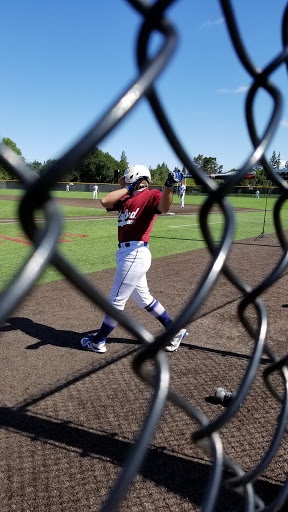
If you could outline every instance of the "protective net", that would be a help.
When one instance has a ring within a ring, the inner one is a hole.
[[[83,294],[113,317],[142,344],[134,357],[133,370],[152,389],[152,397],[137,438],[125,461],[120,475],[101,509],[108,512],[119,508],[140,468],[163,411],[169,401],[178,407],[198,428],[193,430],[192,442],[202,449],[211,464],[201,505],[203,511],[214,511],[221,485],[243,497],[244,509],[248,511],[259,510],[275,511],[284,506],[288,493],[287,479],[268,505],[257,494],[255,483],[269,468],[285,435],[288,410],[288,376],[286,364],[287,356],[280,358],[267,343],[268,316],[261,296],[277,281],[287,267],[288,261],[287,244],[281,220],[281,211],[288,192],[287,184],[270,167],[265,155],[266,150],[279,124],[283,96],[270,79],[270,75],[288,60],[288,6],[284,11],[282,25],[283,50],[262,69],[255,65],[244,47],[229,0],[220,1],[235,53],[245,69],[251,75],[252,84],[247,94],[245,112],[248,131],[254,150],[236,174],[219,187],[194,165],[174,131],[154,87],[155,80],[168,65],[177,43],[176,29],[165,17],[165,10],[173,4],[173,0],[160,0],[151,5],[139,0],[130,0],[130,4],[143,16],[143,22],[138,35],[137,52],[139,75],[105,115],[72,147],[41,176],[36,175],[8,148],[1,144],[0,163],[24,184],[25,191],[19,208],[19,217],[24,231],[34,244],[34,251],[1,295],[0,310],[0,323],[4,322],[26,296],[48,264],[52,264]],[[60,253],[57,246],[61,228],[61,215],[49,192],[68,170],[80,163],[124,118],[143,97],[147,98],[154,115],[169,143],[189,174],[195,176],[207,195],[198,217],[203,236],[211,255],[211,259],[195,291],[169,331],[155,338],[148,330],[122,312],[113,308],[105,296]],[[227,405],[220,416],[211,421],[201,410],[172,389],[170,382],[170,369],[163,348],[181,328],[191,323],[203,303],[207,298],[220,274],[236,288],[241,296],[238,312],[239,320],[251,339],[253,347],[243,378],[235,395],[227,397]],[[268,178],[280,189],[280,195],[274,207],[275,230],[282,250],[282,256],[268,276],[254,288],[233,272],[226,261],[232,243],[235,226],[235,215],[227,196],[232,190],[258,162],[262,165]],[[220,432],[238,413],[252,386],[264,354],[270,360],[261,371],[267,390],[279,406],[279,414],[272,437],[265,448],[265,452],[248,471],[226,454]],[[273,102],[272,113],[262,136],[257,133],[253,111],[255,98],[259,90],[265,90]],[[208,218],[211,208],[217,204],[220,208],[225,221],[221,240],[214,240],[209,227]],[[155,32],[162,34],[163,43],[152,58],[148,56],[148,43]],[[45,224],[40,227],[35,220],[35,210],[43,209]],[[282,384],[275,385],[275,374]],[[153,372],[150,365],[153,361]]]

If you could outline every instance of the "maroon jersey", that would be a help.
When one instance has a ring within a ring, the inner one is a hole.
[[[132,241],[138,241],[149,242],[149,237],[157,213],[161,213],[157,210],[162,194],[159,190],[154,189],[150,190],[146,188],[136,192],[132,197],[127,195],[115,205],[115,210],[118,210],[118,238],[120,243]]]

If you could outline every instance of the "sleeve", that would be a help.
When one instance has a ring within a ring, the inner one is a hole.
[[[116,203],[115,204],[113,208],[106,208],[107,211],[119,211],[124,203],[128,200],[130,196],[126,195]]]

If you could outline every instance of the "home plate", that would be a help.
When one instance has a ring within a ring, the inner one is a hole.
[[[175,215],[175,213],[173,212],[167,212],[167,215]]]

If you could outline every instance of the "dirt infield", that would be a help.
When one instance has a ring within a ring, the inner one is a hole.
[[[148,406],[151,392],[131,370],[132,359],[139,346],[136,340],[120,326],[115,329],[105,354],[94,354],[80,350],[79,341],[83,334],[98,328],[104,315],[65,280],[36,286],[0,330],[2,353],[0,365],[2,381],[0,449],[1,455],[0,494],[1,512],[61,512],[94,512],[100,508],[115,480],[131,445],[135,439]],[[211,402],[215,387],[219,385],[237,391],[254,346],[237,317],[239,292],[221,276],[193,323],[188,326],[189,335],[176,353],[168,354],[172,386],[212,420],[223,412],[223,407]],[[198,427],[173,405],[168,404],[139,474],[135,480],[120,511],[130,512],[199,511],[209,475],[209,459],[191,440],[191,433]],[[246,400],[232,422],[222,429],[221,436],[226,452],[246,471],[254,467],[264,455],[277,424],[280,408],[263,385],[262,372],[269,360],[263,356],[257,376]],[[194,291],[211,258],[205,249],[154,260],[148,275],[151,292],[164,304],[171,316],[175,317]],[[250,238],[233,244],[229,260],[231,267],[252,286],[260,282],[277,262],[281,255],[279,244],[267,236],[255,241]],[[263,297],[269,316],[268,344],[281,356],[287,354],[288,288],[288,272]],[[267,501],[272,499],[282,487],[287,473],[287,439],[284,438],[276,457],[256,486],[259,494]],[[244,509],[243,500],[222,489],[216,511],[236,512]],[[160,330],[157,321],[128,301],[126,311],[155,334]],[[108,296],[114,275],[114,269],[88,275],[90,280]]]

